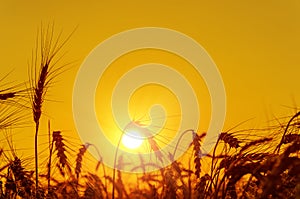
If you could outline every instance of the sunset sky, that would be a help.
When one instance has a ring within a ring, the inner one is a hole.
[[[45,102],[44,107],[44,115],[41,125],[41,135],[46,134],[47,126],[47,119],[51,120],[52,129],[65,131],[68,136],[77,138],[72,111],[72,93],[76,75],[84,59],[98,44],[111,36],[120,32],[135,28],[150,27],[161,27],[175,30],[185,34],[195,40],[204,47],[216,64],[222,76],[227,96],[227,109],[224,130],[228,129],[243,121],[251,119],[245,127],[256,127],[266,125],[268,120],[295,113],[294,108],[300,105],[299,79],[300,71],[300,2],[296,0],[282,1],[278,0],[260,1],[221,1],[217,3],[196,0],[188,1],[156,1],[138,1],[134,0],[126,1],[50,1],[6,1],[0,0],[0,35],[1,71],[0,78],[13,71],[6,81],[15,81],[19,83],[28,81],[28,69],[32,51],[35,47],[35,42],[38,28],[43,24],[54,22],[56,32],[62,31],[65,37],[77,27],[77,29],[65,47],[63,51],[67,53],[61,64],[72,62],[70,69],[56,79],[55,85],[49,89],[48,99],[59,102]],[[16,129],[16,148],[26,148],[33,149],[33,139],[34,131],[26,128],[26,130]],[[210,115],[207,107],[201,107],[203,112],[201,116],[204,122],[199,131],[205,131]],[[169,64],[175,64],[179,62],[170,60],[172,56],[153,50],[152,57],[163,58]],[[136,55],[129,55],[129,59],[139,62],[142,58],[137,51]],[[207,99],[203,99],[203,106],[208,103]],[[170,111],[169,117],[177,113]],[[210,97],[206,92],[204,98]],[[102,104],[95,104],[101,108]],[[101,111],[96,114],[101,116]],[[28,124],[33,127],[33,123]],[[41,139],[41,143],[46,141]]]

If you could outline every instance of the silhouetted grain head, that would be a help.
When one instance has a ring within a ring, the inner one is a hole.
[[[300,139],[300,134],[288,134],[284,136],[283,143],[284,144],[292,143],[294,141],[299,141]]]
[[[16,94],[15,92],[11,92],[7,93],[0,93],[0,100],[3,101],[13,98],[17,95]]]
[[[78,154],[77,152],[76,160],[76,164],[75,171],[76,177],[78,180],[79,176],[80,172],[81,172],[82,164],[82,159],[85,153],[90,145],[91,144],[84,144],[86,145],[82,145],[81,149],[80,147]]]
[[[2,82],[5,78],[5,77],[1,79],[0,80],[0,130],[9,127],[20,127],[26,124],[27,122],[27,115],[25,112],[27,108],[27,107],[26,103],[28,102],[27,92],[25,88],[24,90],[25,84],[21,84],[11,85],[13,83],[2,83]]]
[[[33,179],[32,181],[33,173],[33,172],[26,171],[22,164],[21,160],[16,156],[15,156],[14,160],[11,161],[8,168],[10,172],[9,173],[10,178],[15,186],[15,190],[16,189],[19,196],[25,198],[32,197],[33,183],[34,185]]]
[[[233,148],[237,148],[240,147],[240,141],[235,137],[234,136],[232,133],[222,132],[219,137],[219,140],[225,141],[223,142],[229,145],[229,146]]]
[[[70,38],[73,32],[65,39],[61,41],[62,31],[55,38],[54,29],[54,24],[43,27],[42,25],[40,32],[36,40],[36,45],[35,50],[32,54],[32,59],[29,68],[30,89],[31,87],[30,96],[33,115],[33,119],[36,125],[35,128],[35,156],[36,178],[36,186],[38,186],[38,165],[38,140],[39,124],[40,118],[42,114],[42,106],[45,99],[46,94],[54,79],[58,75],[63,72],[63,68],[69,64],[61,64],[59,63],[63,55],[60,54],[63,47]]]
[[[161,151],[160,152],[160,148],[159,146],[155,140],[154,137],[148,137],[147,139],[149,144],[152,151],[154,151],[156,158],[161,162],[163,162],[163,155]]]
[[[21,108],[27,108],[28,98],[28,90],[30,89],[27,89],[25,83],[19,83],[11,82],[7,82],[7,80],[5,80],[11,73],[11,72],[7,74],[7,75],[0,79],[0,104],[3,104],[9,106],[13,106]]]
[[[201,169],[201,144],[202,138],[204,138],[206,134],[206,133],[199,135],[195,132],[193,132],[193,143],[192,141],[193,148],[194,160],[195,168],[195,174],[198,179],[200,177]]]
[[[66,153],[67,149],[66,148],[66,144],[65,146],[64,140],[61,134],[61,131],[53,131],[53,135],[52,133],[53,138],[53,142],[55,147],[54,148],[54,153],[56,150],[56,154],[59,161],[58,166],[59,164],[59,169],[64,169],[66,167],[70,173],[71,171],[70,167]],[[62,175],[63,174],[65,173],[61,171]]]

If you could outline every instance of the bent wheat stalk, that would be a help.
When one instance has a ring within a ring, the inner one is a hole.
[[[284,142],[284,139],[291,124],[293,120],[300,116],[300,111],[298,112],[291,118],[286,126],[285,130],[283,134],[280,142],[275,149],[274,154],[275,152],[279,153],[280,151],[281,146]]]

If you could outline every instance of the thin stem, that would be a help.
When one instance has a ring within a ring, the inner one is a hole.
[[[48,134],[49,150],[49,156],[48,169],[48,173],[47,177],[48,183],[48,195],[50,191],[50,185],[51,169],[52,156],[53,146],[53,142],[51,140],[51,133],[50,126],[50,122],[48,119]]]
[[[189,130],[185,130],[180,136],[176,144],[173,154],[173,158],[174,158],[179,144],[182,138],[186,133],[190,132],[194,133],[194,130],[192,129],[187,129]]]
[[[123,131],[121,135],[119,140],[118,141],[117,148],[115,154],[114,160],[113,175],[113,182],[112,195],[112,199],[115,199],[115,193],[114,195],[115,189],[115,178],[116,164],[118,152],[120,144],[121,141],[125,131]]]
[[[188,178],[188,191],[189,189],[188,194],[188,199],[191,199],[192,188],[191,183],[191,176],[189,173]],[[191,169],[191,162],[190,164],[191,158],[189,158],[188,164],[188,168],[189,172]]]
[[[36,188],[36,192],[35,194],[37,198],[38,192],[38,135],[39,125],[39,121],[37,121],[36,123],[35,140],[35,169],[36,175],[35,182]]]

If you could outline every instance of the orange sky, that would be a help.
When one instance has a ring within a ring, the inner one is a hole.
[[[275,116],[280,116],[293,113],[294,111],[283,106],[295,107],[300,104],[299,80],[300,68],[300,3],[296,1],[230,1],[215,3],[195,0],[191,1],[140,1],[132,0],[130,1],[75,1],[54,1],[50,3],[46,1],[28,1],[24,2],[16,1],[0,1],[0,27],[1,77],[14,69],[8,80],[16,80],[22,82],[28,79],[27,73],[28,63],[31,57],[31,51],[34,47],[37,29],[41,22],[45,23],[55,21],[57,31],[63,29],[64,33],[68,34],[77,26],[79,27],[65,49],[68,53],[63,62],[76,61],[72,69],[61,76],[50,92],[49,99],[60,101],[56,103],[45,103],[45,111],[48,117],[44,117],[41,129],[45,132],[47,120],[50,116],[53,128],[65,130],[72,136],[76,136],[72,115],[72,91],[76,74],[83,60],[94,47],[107,38],[115,34],[129,29],[148,26],[169,28],[182,32],[199,42],[208,52],[218,67],[223,79],[226,90],[227,100],[227,110],[224,130],[242,121],[253,118],[247,126],[256,127]],[[33,133],[17,131],[16,139],[31,147]]]

